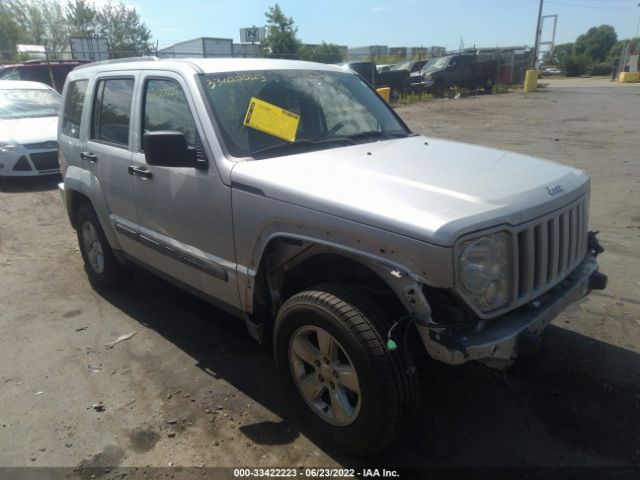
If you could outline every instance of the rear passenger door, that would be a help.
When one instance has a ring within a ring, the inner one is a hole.
[[[81,125],[88,122],[89,117],[85,112],[85,106],[89,82],[89,78],[81,78],[70,82],[67,86],[64,98],[64,105],[59,127],[59,158],[63,172],[67,166],[78,167],[84,169],[85,165],[80,156],[80,152],[83,151],[86,145],[86,131],[81,130]]]
[[[221,181],[213,161],[206,156],[201,127],[195,114],[195,105],[184,80],[175,72],[141,72],[136,123],[137,147],[133,155],[131,167],[140,236],[145,249],[142,258],[145,262],[185,284],[232,305],[238,305],[237,283],[229,277],[235,265],[231,216],[230,191]],[[197,169],[190,167],[164,167],[146,164],[143,146],[144,132],[167,131],[183,132],[188,145],[197,149],[199,160],[208,163],[208,169]]]
[[[128,72],[121,74],[97,75],[93,85],[93,97],[88,139],[80,155],[87,169],[95,174],[102,190],[112,228],[114,228],[121,247],[128,253],[136,255],[140,247],[134,239],[137,228],[136,212],[132,187],[132,179],[128,172],[132,154],[131,145],[131,122],[134,91],[138,74]]]

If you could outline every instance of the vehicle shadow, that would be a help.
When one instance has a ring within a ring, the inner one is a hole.
[[[319,448],[343,465],[352,467],[376,465],[417,469],[447,466],[529,467],[598,466],[640,466],[640,356],[634,353],[552,325],[545,333],[540,355],[520,360],[508,373],[491,370],[479,364],[450,367],[425,358],[418,363],[421,397],[416,416],[400,440],[380,454],[366,460],[346,457],[314,439]],[[146,272],[139,271],[129,290],[118,292],[99,292],[105,299],[143,325],[154,330],[196,360],[198,367],[214,377],[223,379],[256,402],[285,420],[281,422],[262,422],[244,426],[239,430],[255,443],[266,445],[290,444],[299,434],[300,425],[291,415],[289,404],[277,386],[278,378],[271,354],[249,337],[242,321],[237,319]]]
[[[60,174],[49,175],[30,177],[16,177],[0,176],[0,192],[11,193],[36,192],[54,190],[61,181],[61,177]]]

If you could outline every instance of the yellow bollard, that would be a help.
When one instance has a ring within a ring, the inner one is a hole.
[[[532,69],[526,71],[524,86],[524,92],[527,93],[536,91],[538,74],[537,70]]]
[[[618,82],[623,83],[636,83],[640,82],[640,72],[620,72],[618,76]]]
[[[390,88],[388,87],[380,87],[382,88],[377,88],[376,91],[387,103],[390,103]]]

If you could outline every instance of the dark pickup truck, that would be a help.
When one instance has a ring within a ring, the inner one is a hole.
[[[357,73],[364,78],[364,80],[375,88],[386,87],[390,88],[390,94],[391,98],[396,98],[407,90],[409,81],[409,70],[390,70],[378,72],[372,61],[358,61],[344,64],[344,66],[349,68]]]
[[[427,90],[438,96],[442,96],[444,92],[455,86],[473,89],[482,88],[489,92],[496,82],[499,72],[499,64],[497,60],[480,60],[478,56],[473,54],[459,54],[433,58],[422,68],[419,75],[412,76],[410,82],[411,91],[420,91]]]

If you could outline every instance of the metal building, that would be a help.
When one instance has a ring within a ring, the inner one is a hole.
[[[202,37],[177,43],[171,46],[157,50],[157,56],[161,58],[184,58],[195,57],[204,58],[233,57],[233,40],[224,38]]]

